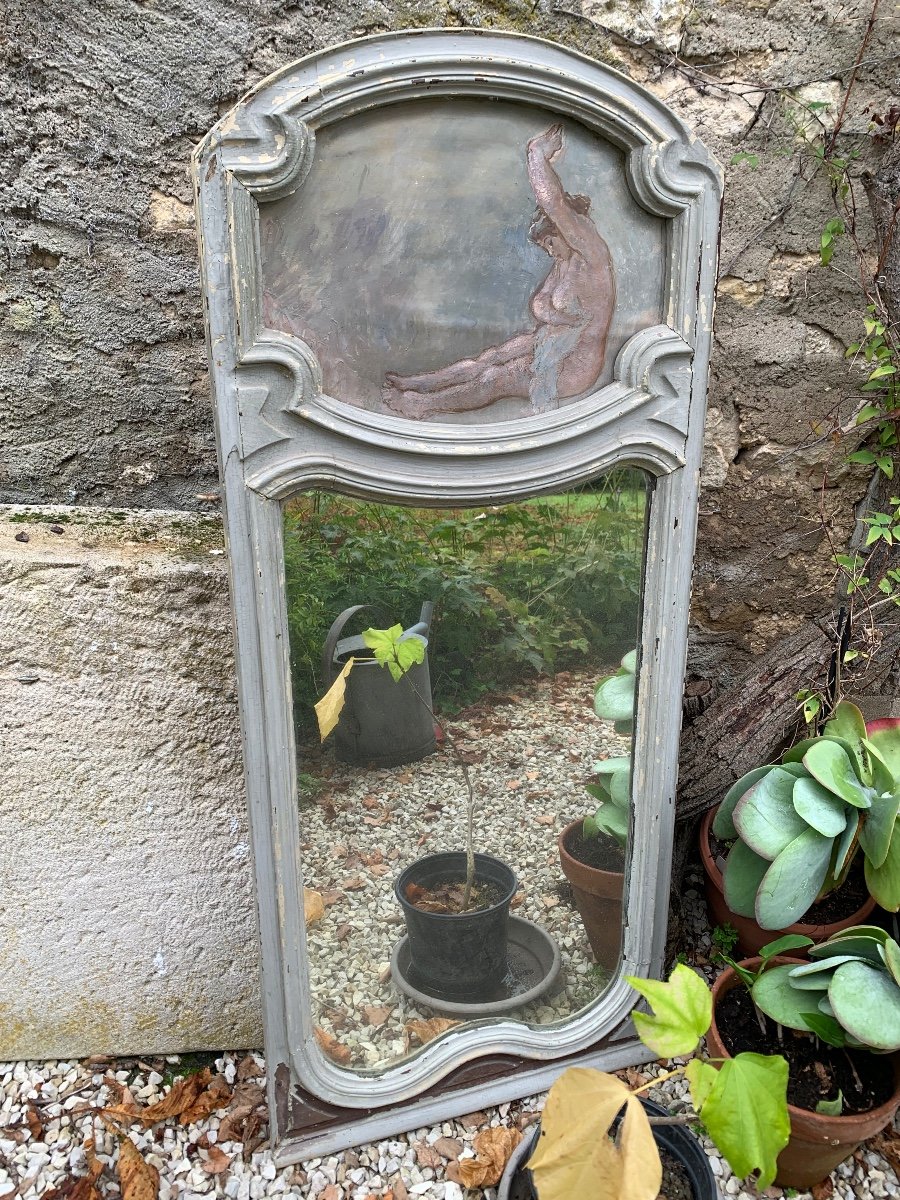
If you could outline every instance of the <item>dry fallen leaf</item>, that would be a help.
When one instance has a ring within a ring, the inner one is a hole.
[[[834,1186],[830,1175],[819,1183],[812,1186],[811,1191],[813,1200],[830,1200],[834,1192]]]
[[[179,1122],[184,1125],[188,1125],[201,1121],[219,1109],[224,1109],[231,1100],[232,1092],[224,1076],[216,1075],[211,1080],[208,1087],[201,1093],[190,1107],[183,1110],[179,1115]]]
[[[362,1010],[365,1015],[368,1024],[377,1028],[385,1023],[393,1010],[392,1006],[363,1006]]]
[[[325,908],[323,897],[318,891],[304,887],[304,916],[306,927],[324,916]]]
[[[88,1138],[84,1145],[84,1152],[88,1166],[88,1174],[78,1178],[68,1175],[59,1186],[44,1193],[42,1200],[102,1200],[96,1183],[103,1170],[103,1164],[95,1155],[93,1138]]]
[[[367,885],[365,880],[360,875],[346,880],[342,880],[342,887],[344,891],[352,891],[364,889]]]
[[[118,1171],[121,1187],[122,1200],[157,1200],[159,1185],[159,1174],[156,1168],[145,1160],[129,1136],[121,1136],[119,1143]]]
[[[339,890],[328,890],[320,893],[324,906],[329,907],[339,902],[346,897],[343,891]]]
[[[320,734],[320,740],[324,741],[336,726],[345,702],[346,683],[347,677],[356,660],[351,657],[347,662],[326,693],[314,706],[318,722]]]
[[[350,923],[344,923],[335,931],[335,937],[337,941],[343,941],[352,933],[353,927]]]
[[[545,908],[551,909],[561,903],[559,897],[551,894],[541,895],[541,901]]]
[[[241,1083],[248,1079],[257,1078],[264,1074],[264,1070],[260,1065],[252,1054],[247,1054],[240,1061],[237,1066],[236,1073],[237,1082]]]
[[[487,1116],[485,1112],[479,1110],[471,1113],[462,1115],[459,1119],[460,1123],[468,1130],[476,1129],[487,1122]]]
[[[25,1117],[32,1139],[39,1142],[43,1140],[44,1132],[43,1125],[39,1113],[33,1104],[29,1104],[26,1110]]]
[[[229,1168],[231,1161],[230,1157],[223,1152],[218,1146],[212,1146],[206,1153],[206,1158],[201,1157],[200,1164],[204,1172],[210,1175],[216,1175],[220,1174]]]
[[[435,1168],[443,1166],[443,1160],[440,1153],[424,1142],[417,1142],[414,1146],[414,1150],[417,1162],[420,1167],[427,1168]]]
[[[140,1110],[134,1114],[135,1118],[148,1126],[173,1117],[180,1118],[182,1113],[191,1109],[211,1082],[212,1076],[209,1067],[181,1080],[173,1085],[170,1091],[163,1099],[152,1105]]]
[[[522,783],[520,779],[514,779],[507,781],[506,786],[507,790],[516,790],[522,787]]]
[[[552,826],[555,821],[555,817],[550,814],[542,814],[535,818],[536,823],[542,826]]]
[[[493,1187],[498,1184],[508,1160],[523,1136],[519,1130],[500,1126],[483,1130],[475,1136],[473,1143],[477,1156],[473,1159],[460,1159],[459,1164],[460,1178],[465,1188],[486,1187]]]
[[[315,1027],[315,1036],[319,1045],[327,1057],[341,1065],[347,1065],[351,1059],[351,1050],[340,1042],[335,1037],[319,1027]]]
[[[391,869],[389,865],[385,863],[374,863],[369,868],[371,874],[377,877],[382,877],[387,874],[390,873]]]
[[[463,1147],[462,1142],[458,1139],[442,1136],[433,1143],[433,1147],[444,1159],[451,1160],[458,1159]]]
[[[524,891],[517,891],[514,895],[510,903],[510,908],[518,908],[524,901],[525,896]]]
[[[896,1174],[900,1177],[900,1136],[888,1127],[869,1142],[869,1147],[882,1155],[886,1159]]]
[[[104,1077],[103,1082],[114,1102],[102,1111],[107,1115],[118,1119],[125,1118],[132,1119],[135,1115],[141,1112],[141,1107],[137,1104],[128,1088],[109,1074]]]
[[[448,1030],[462,1023],[448,1018],[433,1018],[428,1020],[412,1020],[406,1023],[405,1028],[408,1034],[417,1038],[423,1045]]]

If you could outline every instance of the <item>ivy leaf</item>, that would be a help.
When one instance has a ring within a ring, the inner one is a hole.
[[[723,1062],[716,1080],[698,1110],[698,1115],[718,1148],[740,1179],[756,1170],[760,1171],[756,1186],[761,1191],[770,1186],[775,1177],[777,1156],[787,1143],[790,1131],[786,1094],[788,1075],[788,1063],[780,1056],[766,1056],[745,1052]]]
[[[672,1057],[691,1053],[709,1028],[712,1018],[712,1004],[709,990],[705,982],[690,968],[683,964],[677,964],[667,982],[626,977],[626,981],[648,1000],[653,1011],[651,1015],[634,1011],[632,1015],[640,1040],[660,1057]]]

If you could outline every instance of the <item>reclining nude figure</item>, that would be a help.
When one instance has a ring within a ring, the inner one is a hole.
[[[609,249],[588,214],[590,203],[587,197],[566,193],[552,164],[563,153],[563,128],[557,123],[530,140],[527,147],[527,174],[538,205],[528,234],[552,259],[553,266],[531,298],[530,307],[537,328],[484,351],[475,358],[458,361],[432,372],[406,376],[386,372],[382,396],[387,407],[406,418],[423,419],[436,414],[481,409],[504,397],[529,399],[534,413],[558,409],[560,401],[589,391],[600,375],[605,359],[607,338],[615,303],[615,278]]]

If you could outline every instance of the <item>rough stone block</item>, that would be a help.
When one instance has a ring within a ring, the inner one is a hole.
[[[0,1060],[260,1045],[258,938],[240,750],[226,571],[219,520],[193,514],[54,508],[0,508],[0,741],[0,839],[3,885],[0,894]]]

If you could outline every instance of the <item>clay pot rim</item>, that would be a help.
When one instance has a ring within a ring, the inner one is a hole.
[[[809,937],[816,942],[825,941],[834,934],[853,925],[862,924],[875,907],[875,899],[870,894],[863,903],[850,917],[825,924],[814,924],[801,921],[794,923],[779,930],[765,930],[772,933],[772,941],[787,934],[795,934]],[[724,900],[724,878],[713,857],[710,842],[711,826],[720,805],[717,804],[704,813],[701,823],[699,845],[702,864],[705,872],[712,883],[722,895]],[[743,919],[755,921],[755,917]]]
[[[789,1116],[796,1114],[799,1118],[809,1121],[814,1125],[827,1127],[829,1123],[838,1122],[845,1128],[852,1122],[880,1122],[882,1126],[892,1119],[900,1101],[900,1070],[895,1065],[895,1087],[890,1098],[877,1107],[860,1113],[835,1116],[821,1113],[798,1106],[787,1104]],[[715,1027],[717,1041],[721,1044],[723,1055],[728,1058],[734,1057],[726,1049],[719,1033],[716,1018],[717,1001],[735,986],[745,986],[733,967],[728,966],[715,979],[712,989],[712,1020],[711,1031]],[[769,960],[772,965],[806,965],[806,960],[786,955],[779,955]],[[738,965],[753,971],[763,961],[760,955],[738,961]],[[897,1062],[899,1051],[890,1056]]]

